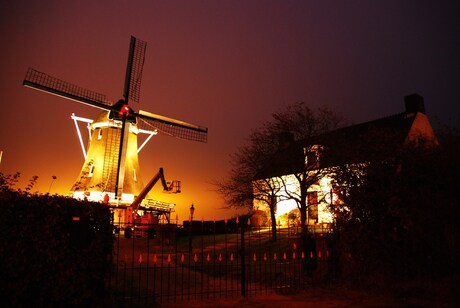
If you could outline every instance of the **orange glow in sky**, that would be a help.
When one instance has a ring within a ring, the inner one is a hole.
[[[7,174],[22,172],[22,186],[32,175],[40,176],[36,188],[40,193],[67,194],[76,179],[84,160],[71,114],[92,119],[101,111],[81,104],[23,87],[22,81],[29,66],[87,89],[105,94],[113,102],[122,97],[130,35],[148,42],[139,103],[130,107],[208,127],[208,143],[191,142],[160,135],[155,136],[139,154],[141,175],[145,184],[163,166],[167,180],[181,180],[183,193],[175,195],[156,192],[159,200],[175,203],[180,220],[188,219],[190,205],[194,202],[196,219],[221,219],[235,215],[235,210],[221,210],[226,205],[211,183],[228,174],[230,156],[242,145],[250,132],[284,106],[299,101],[308,102],[312,108],[327,106],[335,108],[354,124],[401,112],[404,95],[416,92],[422,95],[429,115],[451,125],[459,123],[460,105],[456,103],[460,65],[458,3],[453,1],[242,1],[108,1],[31,1],[19,0],[2,3],[0,10],[0,34],[2,38],[0,53],[1,80],[0,85],[2,120],[0,124],[0,149],[3,153],[0,171]]]

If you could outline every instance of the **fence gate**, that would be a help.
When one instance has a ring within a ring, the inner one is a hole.
[[[331,271],[331,258],[328,246],[328,240],[332,234],[330,228],[318,229],[302,244],[298,228],[277,227],[277,240],[273,241],[271,228],[251,227],[250,222],[243,224],[237,221],[215,222],[195,221],[191,224],[185,224],[184,229],[175,224],[160,224],[153,226],[136,225],[129,227],[120,226],[115,233],[115,241],[112,259],[112,270],[109,285],[112,302],[132,306],[187,301],[193,299],[215,299],[250,296],[275,292],[296,292],[309,284],[326,277]]]

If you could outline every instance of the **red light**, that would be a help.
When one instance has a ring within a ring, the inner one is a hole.
[[[128,116],[130,111],[130,110],[129,106],[125,104],[125,105],[122,106],[119,113],[120,116]]]

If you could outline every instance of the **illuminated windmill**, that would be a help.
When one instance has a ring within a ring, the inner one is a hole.
[[[111,203],[131,203],[138,194],[143,190],[144,186],[139,174],[139,168],[137,136],[139,132],[147,132],[151,136],[158,133],[189,140],[203,142],[207,142],[207,128],[163,116],[140,110],[136,113],[130,106],[130,102],[139,102],[140,87],[146,47],[146,43],[131,36],[131,38],[124,89],[122,99],[115,103],[110,102],[104,95],[87,90],[30,68],[23,83],[26,86],[104,110],[94,121],[89,120],[90,138],[87,154],[84,150],[85,160],[78,178],[72,189],[76,198],[86,197],[90,200],[101,201],[108,196]]]

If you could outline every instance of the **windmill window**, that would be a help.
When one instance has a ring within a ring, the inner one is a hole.
[[[88,175],[88,177],[92,177],[94,172],[95,166],[96,165],[91,165],[90,168]]]
[[[102,139],[102,129],[98,129],[98,135],[97,139],[100,140]]]

